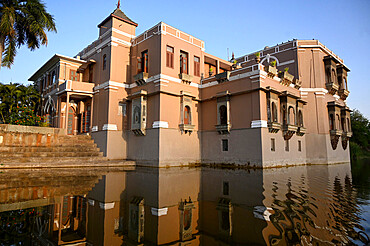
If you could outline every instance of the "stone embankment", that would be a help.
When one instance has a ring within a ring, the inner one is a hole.
[[[53,128],[35,127],[12,125],[0,125],[0,168],[55,168],[78,167],[101,167],[134,165],[134,162],[122,160],[114,160],[109,161],[103,154],[96,145],[89,135],[72,135],[74,136],[65,135],[64,129]]]

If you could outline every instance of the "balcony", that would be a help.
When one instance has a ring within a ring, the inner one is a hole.
[[[180,72],[179,77],[182,81],[182,82],[190,84],[192,82],[193,78],[193,76],[185,73],[181,73]]]
[[[332,82],[327,83],[325,84],[327,89],[330,95],[331,94],[333,95],[338,91],[339,87],[336,83]]]
[[[299,79],[294,79],[293,82],[294,86],[296,89],[300,89],[302,85],[302,81],[298,80]]]
[[[294,134],[295,133],[297,132],[298,128],[297,126],[289,124],[285,124],[284,126],[283,124],[283,132],[284,138],[285,140],[289,140]]]
[[[187,133],[189,132],[190,133],[194,130],[195,126],[194,125],[184,124],[179,124],[180,131]]]
[[[296,132],[297,136],[303,136],[306,132],[306,128],[305,128],[301,126],[299,128],[298,126],[297,134]]]
[[[274,66],[269,66],[271,65],[265,67],[265,69],[266,73],[267,71],[268,77],[273,78],[277,75],[278,71],[276,67]]]
[[[222,73],[220,73],[215,75],[215,77],[218,82],[218,83],[222,83],[228,81],[229,81],[230,75],[230,71],[226,71]]]
[[[277,122],[268,122],[268,126],[269,132],[273,133],[277,133],[281,128],[281,124]]]
[[[339,139],[342,135],[343,131],[341,130],[330,130],[330,136],[331,144],[334,151],[337,147]]]
[[[339,136],[340,137],[342,135],[343,131],[341,130],[330,130],[330,136]]]
[[[352,136],[352,132],[349,132],[343,131],[342,136],[342,138],[351,138]]]
[[[93,92],[93,89],[95,85],[94,83],[83,82],[73,81],[65,81],[65,82],[59,85],[59,92],[67,91],[71,91],[79,93],[87,93],[89,94]]]
[[[231,125],[232,124],[223,124],[221,125],[216,125],[216,130],[217,130],[219,134],[228,134],[230,133]]]
[[[134,76],[134,80],[135,82],[138,86],[146,84],[146,82],[148,78],[148,73],[142,72],[140,73],[139,73]]]
[[[346,100],[347,96],[348,98],[349,92],[349,91],[345,89],[340,89],[338,92],[339,95],[342,100]]]
[[[279,73],[279,77],[281,78],[281,84],[288,86],[290,86],[290,85],[293,81],[294,80],[294,76],[290,74],[287,71]]]

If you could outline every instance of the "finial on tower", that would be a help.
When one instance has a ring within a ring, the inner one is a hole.
[[[117,7],[118,8],[120,8],[120,0],[118,0]]]

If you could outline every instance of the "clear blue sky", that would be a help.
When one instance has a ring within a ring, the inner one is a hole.
[[[370,96],[370,62],[366,60],[370,58],[370,0],[347,0],[267,1],[235,0],[231,1],[219,0],[165,0],[161,1],[145,0],[122,0],[121,7],[126,15],[139,24],[136,35],[162,21],[205,41],[206,52],[225,59],[227,58],[227,48],[237,56],[242,55],[295,38],[300,39],[317,39],[342,58],[347,66],[351,69],[348,80],[350,93],[348,100],[349,107],[358,109],[370,119],[370,104],[367,100]],[[73,56],[97,38],[98,34],[97,25],[115,9],[117,0],[46,0],[46,5],[49,12],[54,15],[58,31],[57,33],[49,33],[49,45],[32,52],[25,47],[19,48],[15,63],[11,69],[1,68],[0,75],[0,82],[5,83],[11,82],[26,83],[29,77],[45,62],[56,53]]]

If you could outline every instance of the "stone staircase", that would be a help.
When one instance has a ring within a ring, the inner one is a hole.
[[[108,166],[127,165],[132,163],[125,161],[108,161],[103,155],[89,135],[75,135],[73,136],[65,135],[63,129],[51,128],[32,127],[8,125],[0,125],[0,168],[24,168],[47,167],[51,168],[62,167],[78,167],[101,166]]]

